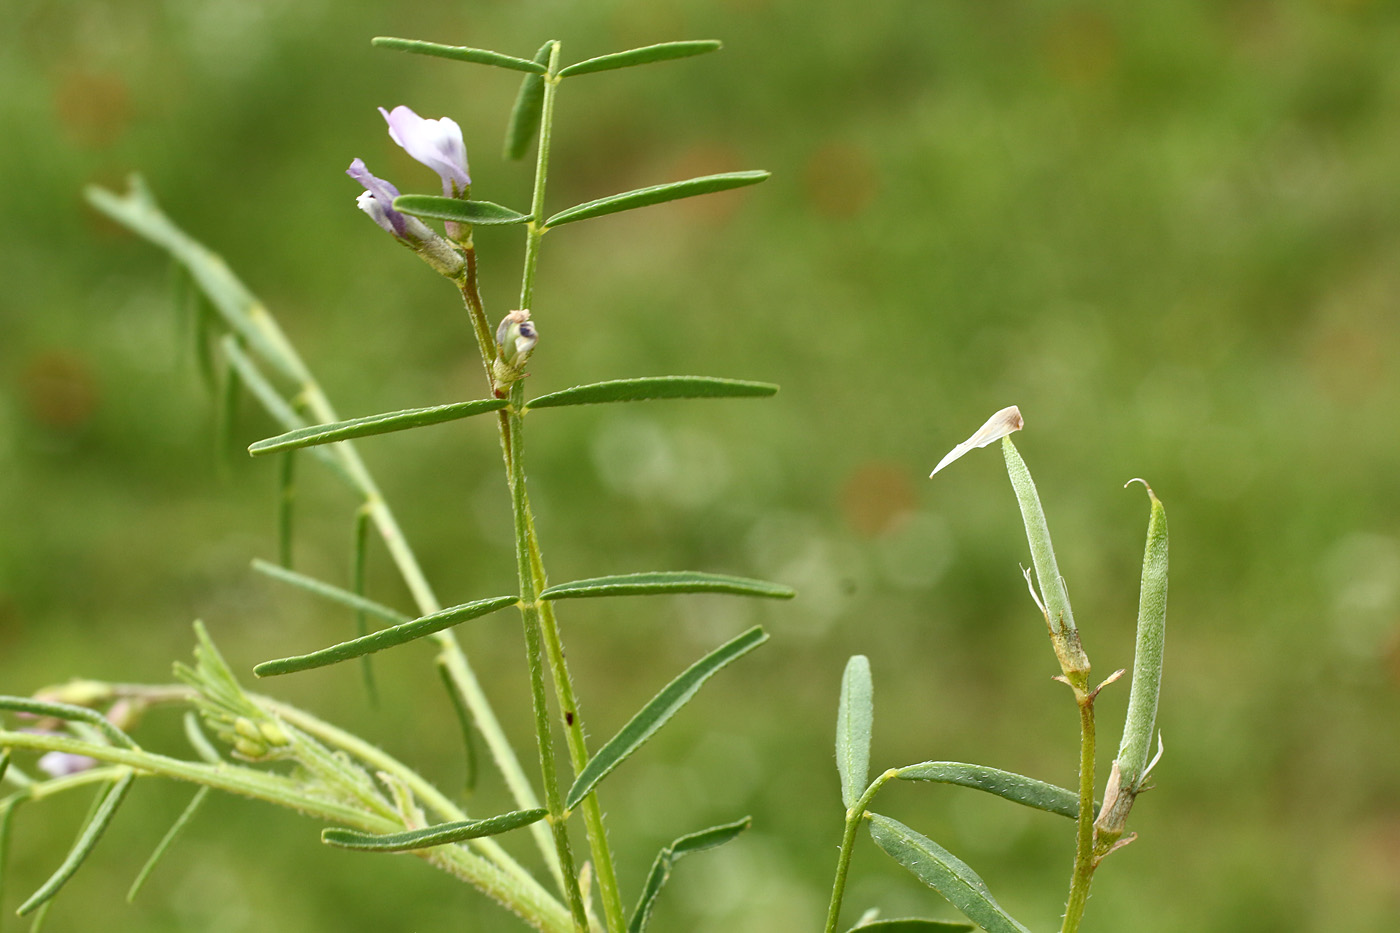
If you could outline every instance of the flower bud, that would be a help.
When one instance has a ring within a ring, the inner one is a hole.
[[[498,356],[492,371],[497,382],[504,385],[517,381],[523,373],[523,369],[539,338],[528,310],[517,310],[509,313],[500,323],[496,336]]]
[[[53,778],[59,778],[83,772],[97,766],[97,760],[87,756],[64,752],[53,751],[47,753],[40,758],[37,764],[38,769]]]
[[[266,720],[258,724],[258,730],[263,740],[269,745],[275,747],[283,747],[291,744],[291,739],[280,723],[274,720]]]

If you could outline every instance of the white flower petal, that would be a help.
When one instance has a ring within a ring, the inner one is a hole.
[[[1021,414],[1016,406],[1010,406],[995,413],[972,436],[952,449],[937,465],[930,475],[931,477],[972,449],[984,447],[1023,428],[1023,420]]]

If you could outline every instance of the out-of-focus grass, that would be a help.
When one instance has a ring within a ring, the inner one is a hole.
[[[417,5],[16,1],[0,42],[0,173],[6,180],[0,274],[0,687],[22,693],[73,674],[161,681],[202,616],[238,668],[338,638],[352,622],[248,574],[247,559],[273,552],[273,466],[211,456],[211,405],[175,328],[161,259],[81,206],[80,187],[140,169],[174,217],[220,252],[276,310],[346,415],[475,396],[470,332],[452,293],[358,214],[344,168],[355,155],[406,190],[431,191],[437,180],[391,146],[374,106],[402,103],[464,124],[477,197],[524,205],[529,173],[497,155],[516,78],[502,72],[370,50],[370,35],[398,34],[528,53],[557,36],[571,59],[670,38],[722,37],[722,55],[569,81],[560,96],[552,206],[700,173],[759,167],[775,172],[764,187],[564,228],[547,238],[536,304],[535,392],[615,376],[695,371],[782,382],[777,399],[549,412],[531,420],[531,473],[554,578],[687,566],[771,576],[800,588],[800,600],[777,608],[698,598],[565,606],[566,635],[595,742],[603,739],[673,672],[750,620],[769,625],[774,642],[725,676],[603,788],[626,889],[634,892],[657,846],[696,827],[754,812],[751,837],[682,866],[655,922],[692,931],[812,930],[824,906],[841,818],[829,737],[844,656],[870,654],[877,688],[876,766],[933,758],[980,760],[1069,784],[1076,722],[1016,568],[1026,550],[1002,467],[989,452],[925,481],[933,462],[999,406],[1019,403],[1029,425],[1019,445],[1036,473],[1090,655],[1103,673],[1127,665],[1146,506],[1122,481],[1146,476],[1170,510],[1173,551],[1160,787],[1134,813],[1141,840],[1104,866],[1085,930],[1390,931],[1400,910],[1400,447],[1393,414],[1400,400],[1400,9],[1381,1],[871,4],[824,11],[798,2]],[[207,809],[134,908],[120,894],[189,791],[141,785],[93,861],[55,906],[48,930],[236,930],[516,928],[514,920],[414,861],[321,852],[313,825],[233,799]],[[483,421],[362,443],[446,599],[494,594],[511,578],[506,500],[490,425]],[[1055,925],[1072,855],[1067,825],[946,790],[900,786],[881,806],[961,853],[1033,930]],[[454,725],[418,648],[384,659],[385,708],[367,713],[353,669],[314,672],[263,686],[368,733],[447,783],[461,772]],[[337,580],[347,573],[351,520],[339,489],[306,466],[298,567]],[[520,637],[506,615],[462,633],[513,733],[530,747]],[[56,864],[85,803],[72,799],[21,810],[5,911]],[[870,846],[858,853],[848,903],[899,913],[940,911],[936,899]],[[481,232],[485,293],[494,314],[513,307],[519,235]],[[407,604],[382,555],[374,557],[375,594]],[[1126,691],[1102,704],[1111,747]],[[475,809],[504,805],[499,781],[485,780]],[[272,429],[248,406],[239,444]],[[174,747],[175,723],[156,719],[148,742]]]

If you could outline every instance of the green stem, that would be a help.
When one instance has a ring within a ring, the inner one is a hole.
[[[210,764],[190,762],[140,750],[115,747],[54,735],[0,731],[0,747],[66,752],[83,755],[135,770],[139,777],[154,774],[272,803],[310,816],[373,833],[396,832],[405,828],[400,821],[370,813],[345,803],[308,793],[300,782],[280,775],[226,763]],[[432,865],[476,886],[544,933],[565,933],[573,928],[562,906],[532,878],[511,873],[460,846],[442,846],[422,851],[421,856]],[[12,804],[19,797],[34,799],[99,778],[106,769],[95,769],[72,777],[33,785],[1,802],[0,806]]]
[[[528,224],[524,268],[522,274],[520,309],[531,309],[541,240],[546,229],[543,222],[555,101],[557,96],[560,43],[554,42],[545,76],[531,214],[534,219]],[[556,699],[560,707],[571,765],[576,776],[589,759],[582,719],[564,653],[559,627],[551,604],[545,601],[537,609],[544,650],[553,678]],[[620,933],[627,927],[613,860],[600,805],[595,794],[590,794],[581,806],[606,926],[610,933]],[[523,518],[523,536],[516,546],[524,548],[535,593],[549,585],[527,492],[522,483],[514,490],[522,508],[517,518]],[[502,447],[508,471],[514,476],[520,470],[518,445],[520,415],[503,413]],[[523,393],[518,382],[511,387],[514,413],[523,410]]]
[[[523,619],[537,739],[548,818],[564,877],[565,892],[578,933],[587,933],[589,926],[577,878],[555,763],[552,732],[544,679],[539,601],[530,556],[525,473],[523,463],[523,417],[524,399],[523,384],[517,380],[510,388],[509,430],[510,450],[509,462],[521,612]]]
[[[560,51],[560,43],[554,42],[550,56],[547,73],[543,77],[544,86],[534,188],[531,207],[532,220],[527,224],[527,240],[521,288],[520,309],[529,310],[532,306],[535,275],[541,238],[544,232],[544,205],[551,141],[552,122],[556,95],[560,79],[558,75]]]
[[[1081,734],[1079,809],[1077,818],[1076,851],[1071,883],[1061,933],[1075,933],[1079,928],[1086,905],[1093,873],[1096,866],[1094,855],[1094,822],[1095,758],[1096,740],[1094,702],[1097,691],[1086,691],[1087,679],[1071,683],[1080,712]]]
[[[898,769],[890,769],[878,776],[866,790],[858,801],[847,811],[843,836],[838,857],[838,862],[825,929],[825,933],[835,933],[839,918],[850,863],[853,851],[856,833],[869,805],[882,786],[888,781],[898,775]]]
[[[546,601],[540,606],[546,653],[553,677],[557,700],[563,713],[567,746],[575,777],[581,772],[589,760],[581,715],[573,687],[552,602]],[[595,791],[589,794],[581,804],[607,929],[613,933],[621,933],[626,925],[615,868],[600,804]],[[527,498],[526,511],[532,569],[539,590],[547,586],[547,580]]]

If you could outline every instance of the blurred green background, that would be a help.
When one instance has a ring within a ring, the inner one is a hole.
[[[776,399],[565,409],[531,421],[531,480],[553,579],[686,567],[767,576],[798,587],[799,600],[775,606],[691,597],[567,605],[564,631],[595,744],[690,660],[757,620],[774,641],[721,677],[602,788],[629,904],[658,846],[685,832],[752,812],[756,828],[737,844],[680,865],[653,927],[714,933],[819,929],[842,820],[831,743],[839,674],[849,653],[869,654],[876,679],[875,768],[933,758],[977,761],[1072,784],[1078,724],[1017,568],[1029,555],[996,451],[974,454],[930,483],[928,469],[998,407],[1018,403],[1028,423],[1017,443],[1037,477],[1090,656],[1102,674],[1129,663],[1147,501],[1126,479],[1146,476],[1167,505],[1173,534],[1167,670],[1160,719],[1168,752],[1132,821],[1142,838],[1099,873],[1085,931],[1394,931],[1400,923],[1400,453],[1400,7],[1385,0],[807,3],[770,0],[390,4],[381,0],[9,0],[0,51],[0,278],[0,689],[21,694],[74,675],[158,682],[191,650],[190,620],[203,617],[237,669],[345,637],[350,619],[249,573],[249,558],[273,555],[275,464],[214,452],[213,408],[172,308],[165,260],[82,205],[80,188],[140,170],[174,219],[221,253],[275,311],[345,416],[479,396],[471,334],[455,293],[354,210],[353,157],[406,190],[434,191],[438,180],[391,145],[375,107],[403,103],[464,125],[477,197],[525,206],[529,170],[498,155],[517,79],[511,73],[370,49],[369,37],[388,33],[531,55],[545,38],[562,38],[566,61],[671,38],[722,37],[723,54],[569,81],[560,94],[550,206],[707,172],[768,168],[765,186],[563,228],[544,241],[532,392],[614,377],[686,371],[781,382]],[[206,809],[133,907],[121,900],[132,874],[189,796],[185,787],[143,781],[89,865],[56,903],[48,931],[518,930],[514,919],[419,861],[323,851],[315,825],[252,802],[223,798]],[[478,420],[361,444],[447,602],[510,589],[508,507],[492,425]],[[981,871],[1003,904],[1036,931],[1057,927],[1073,849],[1068,823],[951,788],[889,788],[879,807],[938,839]],[[263,687],[365,733],[450,787],[462,779],[462,752],[425,646],[383,657],[384,708],[368,711],[353,668],[305,673]],[[88,803],[69,797],[20,810],[2,921],[59,861]],[[344,582],[349,562],[350,499],[307,460],[296,566]],[[512,734],[531,745],[520,630],[505,614],[460,632]],[[952,910],[865,841],[856,857],[847,910],[952,917]],[[496,317],[514,306],[522,237],[507,228],[478,234],[487,306]],[[1107,766],[1127,696],[1119,687],[1100,700]],[[383,553],[373,553],[374,596],[410,606]],[[250,403],[236,429],[239,447],[275,429]],[[499,780],[485,777],[471,805],[483,813],[506,805]],[[142,738],[175,749],[175,716],[157,714]]]

